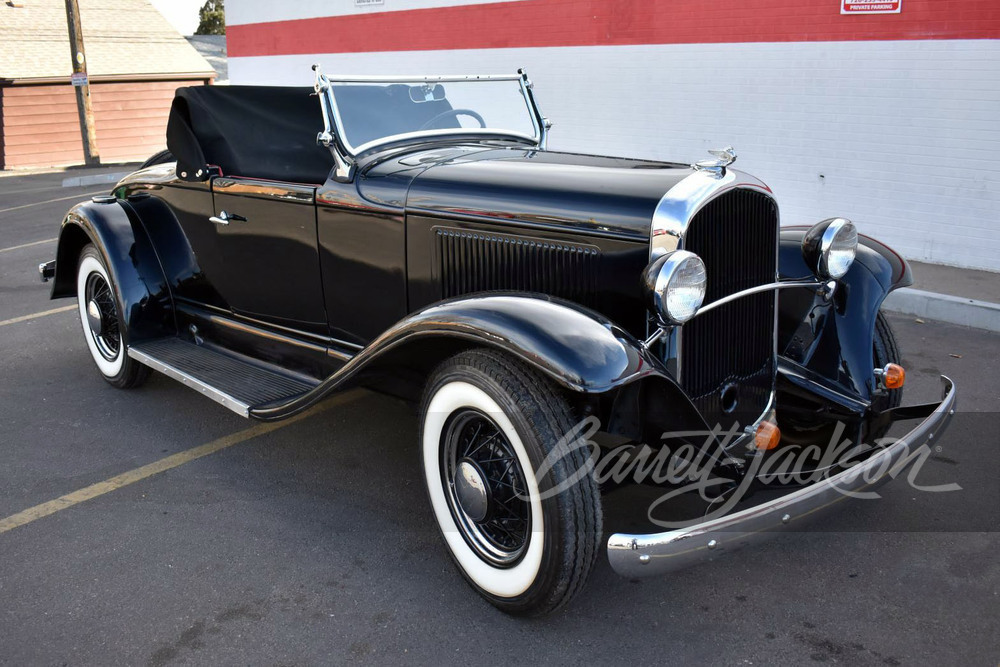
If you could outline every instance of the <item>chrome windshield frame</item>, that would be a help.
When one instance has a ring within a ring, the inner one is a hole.
[[[421,139],[455,139],[516,140],[540,148],[545,148],[547,131],[551,124],[540,112],[532,94],[532,84],[523,69],[514,74],[375,76],[324,76],[317,65],[313,67],[316,72],[315,91],[320,98],[324,119],[324,129],[319,136],[319,142],[334,151],[340,177],[349,179],[352,173],[350,167],[358,157],[389,146]],[[404,84],[466,82],[474,81],[511,81],[519,84],[534,131],[533,135],[512,131],[489,128],[471,130],[467,128],[440,129],[403,133],[384,137],[356,146],[351,145],[346,139],[345,126],[337,103],[334,85],[344,83],[399,83]]]
[[[483,80],[502,81],[516,81],[522,79],[521,74],[482,74],[480,75],[410,75],[388,76],[370,76],[366,75],[326,77],[332,83],[441,83]]]

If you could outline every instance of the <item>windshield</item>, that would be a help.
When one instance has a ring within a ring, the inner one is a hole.
[[[456,78],[439,77],[389,81],[330,80],[330,87],[335,103],[334,110],[341,141],[349,153],[356,155],[376,145],[415,136],[439,136],[476,134],[491,137],[517,137],[537,143],[539,139],[538,124],[520,77]]]

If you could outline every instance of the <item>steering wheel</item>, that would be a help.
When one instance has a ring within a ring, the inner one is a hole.
[[[474,110],[462,108],[457,108],[445,111],[436,115],[421,126],[418,130],[425,130],[430,128],[440,121],[450,117],[456,117],[462,115],[469,116],[473,118],[480,124],[480,128],[486,128],[486,123],[482,116]]]

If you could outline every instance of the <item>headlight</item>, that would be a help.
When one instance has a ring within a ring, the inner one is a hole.
[[[803,239],[802,250],[804,258],[810,269],[818,276],[824,279],[839,279],[847,273],[855,258],[858,241],[857,231],[852,222],[843,218],[831,218],[818,223],[809,230]]]
[[[650,308],[658,318],[661,325],[667,326],[681,324],[691,319],[702,305],[706,293],[707,277],[704,263],[696,254],[682,250],[678,250],[660,257],[648,265],[643,274],[643,291]]]

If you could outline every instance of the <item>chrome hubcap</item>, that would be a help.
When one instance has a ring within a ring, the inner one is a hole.
[[[100,308],[94,300],[90,300],[87,307],[87,311],[88,323],[92,332],[95,336],[100,335],[103,327]]]
[[[94,342],[100,354],[108,361],[114,361],[121,352],[121,337],[117,309],[113,293],[110,286],[103,276],[95,272],[88,275],[85,292],[87,324]]]
[[[463,409],[452,415],[447,421],[441,440],[441,470],[444,489],[451,513],[466,542],[481,559],[496,567],[511,567],[521,560],[531,536],[531,511],[527,483],[515,450],[502,430],[489,416],[475,409]]]
[[[489,507],[489,493],[483,478],[483,475],[476,464],[468,460],[464,460],[459,463],[457,471],[455,486],[456,495],[461,509],[475,522],[481,522],[486,518]]]

